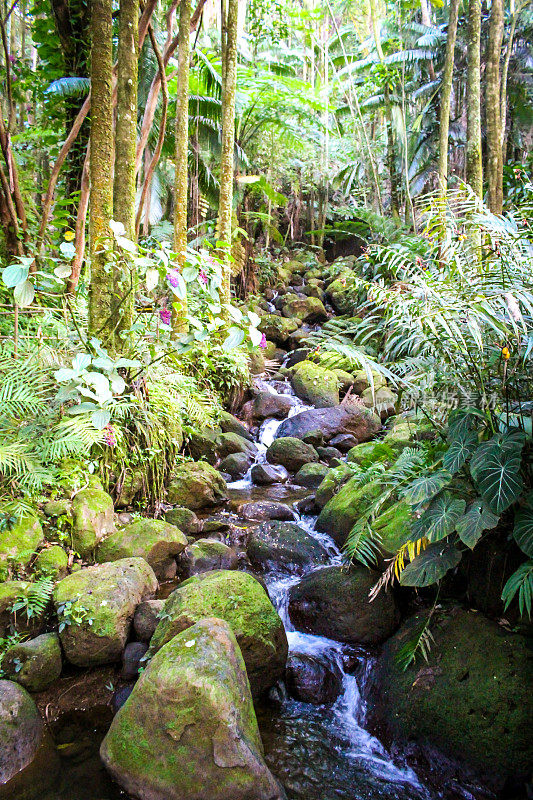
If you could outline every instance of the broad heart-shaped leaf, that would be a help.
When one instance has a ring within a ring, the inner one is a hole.
[[[14,301],[21,307],[26,307],[32,304],[35,294],[35,288],[32,282],[28,280],[26,280],[17,285],[14,290]]]
[[[400,576],[400,585],[422,587],[431,585],[439,580],[451,569],[457,566],[461,559],[461,553],[452,545],[448,543],[431,544],[409,564],[405,567]]]
[[[521,473],[521,455],[519,450],[506,450],[501,446],[494,444],[484,452],[482,462],[476,462],[475,477],[480,493],[493,512],[499,514],[508,508],[521,495],[523,488],[523,481]]]
[[[18,263],[14,263],[4,268],[2,272],[2,279],[6,287],[11,288],[26,280],[29,273],[29,267]]]
[[[199,271],[197,267],[188,266],[183,269],[182,273],[184,280],[188,283],[194,281],[199,276]]]
[[[513,430],[503,434],[497,434],[488,441],[480,444],[475,450],[470,461],[470,469],[473,476],[477,481],[479,469],[485,465],[487,456],[494,451],[499,451],[506,455],[520,455],[526,440],[525,434],[519,430]]]
[[[515,523],[513,533],[513,537],[520,548],[525,554],[531,558],[533,557],[533,508],[529,505],[517,511],[515,517]]]
[[[451,474],[455,474],[465,463],[475,450],[478,443],[478,437],[476,431],[461,430],[452,438],[448,449],[443,458],[443,465]]]
[[[222,346],[224,350],[230,350],[235,348],[239,346],[244,340],[245,336],[245,332],[240,328],[236,326],[231,326],[229,329],[228,335],[224,342]]]
[[[475,409],[458,409],[451,412],[448,418],[448,426],[447,437],[450,442],[455,438],[471,430],[473,426],[475,419],[483,415]]]
[[[471,549],[477,544],[484,530],[492,529],[496,526],[499,520],[499,516],[491,511],[485,501],[477,498],[469,507],[461,518],[457,521],[456,530],[462,542]]]
[[[434,498],[424,513],[412,522],[412,542],[425,537],[431,542],[438,542],[453,532],[459,518],[463,515],[466,505],[464,500],[456,497],[448,491]]]
[[[451,481],[451,474],[445,470],[441,470],[429,475],[418,478],[411,483],[406,489],[404,493],[405,499],[412,505],[426,502],[439,493]]]
[[[106,427],[109,422],[111,418],[110,412],[104,409],[99,409],[92,412],[91,416],[91,420],[95,428],[101,430]]]
[[[250,325],[248,329],[249,334],[252,345],[255,347],[259,346],[262,339],[263,334],[254,326]]]

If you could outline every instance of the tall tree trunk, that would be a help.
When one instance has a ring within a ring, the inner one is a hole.
[[[124,225],[126,238],[135,241],[136,170],[135,163],[137,124],[138,48],[138,17],[139,9],[137,0],[120,0],[117,59],[117,92],[113,205],[114,220]],[[118,267],[115,272],[115,299],[118,309],[116,336],[117,348],[120,344],[119,333],[130,328],[133,320],[136,276],[135,268],[131,254],[122,251]]]
[[[91,272],[89,290],[89,316],[88,325],[89,335],[98,337],[106,347],[114,352],[113,291],[113,276],[108,264],[109,260],[108,252],[112,245],[109,223],[112,218],[113,202],[113,121],[112,98],[112,0],[91,0],[91,88],[90,173],[91,184],[90,199],[90,242]]]
[[[480,87],[481,83],[480,62],[481,12],[481,0],[470,0],[468,15],[467,62],[467,78],[466,95],[467,117],[466,168],[466,180],[480,200],[483,195],[482,164],[481,112]]]
[[[234,172],[235,118],[235,103],[237,64],[237,42],[238,0],[221,0],[222,20],[222,143],[218,221],[218,238],[222,242],[223,278],[221,289],[221,300],[224,305],[230,302],[231,266],[230,261],[232,238],[232,212]]]
[[[448,174],[448,151],[450,108],[450,101],[453,83],[454,54],[457,30],[459,0],[451,0],[449,14],[446,50],[441,90],[439,124],[439,160],[438,169],[439,189],[442,197],[446,198]]]
[[[500,100],[500,59],[504,25],[503,6],[503,0],[492,0],[487,48],[486,69],[486,120],[487,142],[487,166],[488,204],[491,211],[496,214],[501,214],[503,203],[502,179],[501,116]]]
[[[501,124],[502,172],[505,159],[505,153],[506,149],[505,144],[506,138],[507,116],[507,82],[509,66],[514,40],[515,31],[516,27],[517,17],[521,9],[516,9],[514,0],[511,0],[511,9],[512,17],[505,57],[502,69],[501,80],[500,112]]]
[[[182,271],[185,264],[187,241],[188,175],[188,119],[189,85],[190,35],[191,15],[191,0],[180,0],[180,15],[178,37],[178,80],[176,97],[175,156],[176,171],[175,176],[174,211],[174,250],[177,256],[178,270]],[[180,300],[173,302],[172,322],[173,334],[178,335],[187,331],[187,299]]]

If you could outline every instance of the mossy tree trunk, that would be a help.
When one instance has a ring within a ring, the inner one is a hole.
[[[489,209],[496,214],[501,214],[503,203],[502,176],[503,166],[502,157],[501,134],[500,61],[504,25],[503,0],[492,0],[491,7],[486,59],[486,103],[487,162],[486,167]]]
[[[237,44],[238,0],[221,0],[222,40],[222,143],[218,221],[218,239],[222,243],[221,252],[223,260],[223,279],[221,289],[221,298],[223,305],[230,302],[231,265],[230,260],[231,253],[232,233],[235,130],[235,103],[237,64]]]
[[[453,85],[454,56],[457,30],[459,0],[451,0],[449,13],[445,59],[441,87],[439,122],[439,160],[438,169],[439,189],[442,197],[446,199],[448,175],[448,154],[450,110],[450,102]]]
[[[109,223],[112,218],[113,202],[113,121],[112,96],[112,0],[91,0],[91,85],[90,176],[91,180],[89,225],[91,268],[89,291],[89,314],[88,327],[89,335],[99,338],[110,351],[114,351],[113,299],[114,295],[113,276],[109,261],[109,253],[112,243]]]
[[[466,180],[478,197],[482,198],[483,194],[482,175],[481,104],[480,92],[481,84],[480,57],[481,21],[481,0],[470,0],[468,16],[467,53],[467,84],[466,88],[467,120],[466,163]]]
[[[175,161],[176,167],[174,201],[174,250],[177,255],[178,267],[181,272],[185,264],[187,242],[188,174],[188,120],[189,86],[190,36],[191,16],[191,0],[181,0],[178,36],[178,78],[176,100],[175,146]],[[186,298],[180,301],[176,298],[172,313],[172,325],[173,333],[177,336],[187,332],[187,303]]]
[[[137,0],[120,0],[117,59],[117,98],[113,206],[114,219],[124,225],[126,238],[135,241],[136,170],[135,166],[137,127],[138,44],[138,20],[139,8]],[[117,347],[121,347],[120,333],[132,326],[136,280],[136,275],[131,253],[121,250],[119,264],[115,272],[116,335]]]

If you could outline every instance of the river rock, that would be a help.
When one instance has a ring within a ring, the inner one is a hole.
[[[257,452],[257,448],[255,444],[247,439],[235,433],[229,432],[219,434],[216,441],[217,453],[220,458],[224,458],[230,454],[239,453],[243,453],[253,459]]]
[[[243,504],[239,507],[238,512],[240,516],[247,520],[261,521],[272,520],[291,521],[296,518],[295,514],[288,506],[283,503],[271,501],[257,501]]]
[[[187,508],[181,507],[169,509],[164,514],[165,521],[178,528],[187,535],[194,535],[200,533],[202,527],[202,523],[194,512]]]
[[[296,402],[295,398],[289,395],[275,394],[268,391],[260,391],[254,398],[252,408],[253,419],[260,420],[273,417],[280,419],[284,419]]]
[[[174,636],[205,617],[215,616],[228,622],[236,636],[243,655],[254,695],[258,695],[271,686],[282,676],[286,661],[288,649],[287,639],[282,622],[261,584],[252,576],[243,572],[225,570],[206,573],[189,579],[170,595],[165,604],[165,609],[151,642],[151,651],[156,652]]]
[[[395,601],[390,592],[381,591],[373,602],[368,599],[369,592],[380,577],[378,573],[357,565],[348,568],[333,566],[318,570],[302,578],[299,583],[290,588],[289,611],[291,620],[297,629],[305,632],[328,637],[336,641],[352,644],[378,644],[388,638],[397,627],[399,616]]]
[[[374,437],[381,428],[381,422],[375,414],[361,405],[347,404],[329,408],[323,408],[308,410],[287,419],[282,422],[276,433],[276,438],[289,437],[302,438],[306,433],[318,429],[322,430],[326,442],[338,434],[343,433],[353,434],[358,442],[367,441]]]
[[[318,453],[321,460],[326,462],[330,467],[334,467],[339,465],[341,461],[342,457],[341,451],[334,447],[330,446],[320,446],[316,448]]]
[[[253,438],[244,424],[229,412],[222,410],[219,417],[219,426],[223,433],[233,433],[253,442]]]
[[[371,385],[367,371],[363,369],[355,372],[353,378],[353,391],[358,395],[362,395],[367,389],[371,389]],[[380,373],[371,369],[371,373],[374,390],[376,390],[386,385],[386,378]]]
[[[61,546],[57,545],[52,546],[42,550],[38,555],[35,564],[35,571],[40,574],[52,577],[56,580],[65,577],[68,572],[68,556]]]
[[[212,430],[204,429],[201,431],[195,430],[191,432],[188,438],[188,449],[191,456],[196,460],[203,460],[214,466],[217,461],[217,436],[219,432]]]
[[[53,600],[60,622],[66,623],[60,633],[61,642],[66,658],[76,666],[87,667],[120,661],[137,605],[154,594],[159,584],[150,565],[143,558],[126,558],[81,570],[66,577],[55,586]],[[82,621],[76,622],[76,617]]]
[[[260,332],[265,334],[266,338],[278,345],[282,346],[288,339],[290,334],[296,330],[299,326],[297,322],[293,319],[289,319],[273,314],[265,314],[261,319],[258,328]]]
[[[201,462],[183,462],[174,469],[174,474],[168,489],[168,502],[173,505],[179,505],[194,510],[218,505],[227,500],[227,488],[226,483],[218,471],[208,464]]]
[[[33,700],[26,690],[17,683],[7,680],[0,680],[0,800],[14,800],[19,797],[25,800],[37,800],[54,784],[59,768],[59,759],[46,728]]]
[[[43,544],[44,538],[42,527],[37,517],[32,513],[28,512],[15,519],[14,524],[8,524],[0,533],[0,580],[6,580],[9,574],[10,565],[19,570],[28,565],[39,546]],[[5,514],[9,519],[12,513],[0,506],[0,515]]]
[[[15,681],[31,692],[38,692],[42,691],[59,678],[62,670],[62,658],[58,635],[54,633],[45,633],[33,639],[19,642],[15,644],[6,651],[2,660],[2,669],[5,676],[11,680]]]
[[[352,434],[346,433],[336,435],[330,441],[330,445],[339,449],[342,453],[346,453],[356,445],[357,445],[357,441],[356,437]]]
[[[338,492],[324,505],[316,523],[316,529],[328,533],[340,548],[344,545],[350,531],[355,523],[364,513],[383,490],[381,482],[377,480],[361,485],[360,478],[355,476],[342,485]]]
[[[263,761],[263,750],[242,655],[231,627],[222,620],[207,617],[173,638],[153,658],[137,682],[126,703],[119,709],[103,742],[100,751],[103,762],[113,777],[127,792],[140,800],[202,800],[281,800],[285,796]]]
[[[289,476],[288,471],[282,465],[257,464],[252,467],[251,472],[251,478],[254,484],[259,485],[268,485],[280,482],[286,482]]]
[[[283,316],[292,319],[296,318],[309,323],[315,323],[327,320],[328,315],[322,301],[317,297],[310,296],[304,297],[289,294],[284,296],[284,303],[282,309]]]
[[[295,393],[302,399],[319,408],[325,408],[339,405],[339,380],[333,371],[324,368],[310,361],[303,361],[295,366],[291,382]]]
[[[286,362],[286,367],[290,368],[306,360],[311,352],[311,349],[308,347],[299,347],[291,352]]]
[[[139,669],[142,665],[142,660],[148,649],[148,645],[144,642],[131,642],[125,646],[122,658],[121,678],[128,681],[137,680]]]
[[[294,483],[312,489],[317,488],[321,483],[325,476],[329,471],[326,465],[318,463],[310,463],[301,467],[294,477]]]
[[[232,480],[237,480],[242,478],[247,472],[250,466],[252,459],[247,453],[243,452],[233,453],[227,456],[220,462],[219,467],[220,471],[229,475]]]
[[[374,393],[371,388],[366,389],[362,395],[362,399],[365,406],[374,410],[379,414],[383,421],[395,413],[395,407],[398,400],[398,395],[386,386],[374,390]]]
[[[143,518],[117,530],[99,544],[96,555],[96,559],[98,563],[111,562],[126,558],[140,557],[145,559],[151,566],[158,580],[162,581],[173,578],[176,573],[176,558],[186,547],[188,543],[187,538],[181,530],[165,521]]]
[[[114,512],[113,501],[109,494],[98,488],[87,488],[77,493],[72,502],[72,548],[84,558],[91,556],[99,543],[106,535],[114,531]]]
[[[267,450],[266,457],[269,463],[282,465],[291,472],[296,472],[304,465],[311,462],[317,462],[319,458],[315,448],[294,437],[285,437],[281,438],[276,438]]]
[[[310,654],[294,652],[290,654],[287,664],[285,682],[289,693],[296,699],[306,703],[310,703],[315,705],[330,704],[334,702],[340,693],[342,687],[342,683],[339,673],[334,671],[330,666]]]
[[[183,578],[188,578],[194,575],[215,570],[233,570],[238,568],[238,558],[236,552],[226,544],[215,539],[199,539],[193,544],[188,546],[180,558],[180,576]]]
[[[315,496],[315,504],[320,510],[329,502],[343,484],[353,477],[353,473],[345,463],[341,463],[336,467],[329,469],[316,491]]]
[[[533,761],[533,740],[531,736],[531,699],[533,692],[533,651],[527,639],[489,620],[480,613],[457,607],[449,607],[437,612],[429,627],[434,638],[426,661],[419,658],[404,671],[396,659],[399,649],[410,640],[427,617],[427,612],[421,612],[407,621],[393,638],[386,643],[374,677],[374,694],[378,703],[377,717],[386,722],[395,737],[437,747],[443,752],[492,779],[498,789],[507,781],[527,781]]]
[[[327,286],[326,294],[336,312],[342,315],[353,313],[356,301],[356,299],[353,294],[353,289],[346,285],[346,279],[341,277],[335,280]]]
[[[263,524],[250,534],[247,552],[252,566],[260,572],[276,571],[291,574],[303,574],[315,566],[326,564],[328,559],[328,553],[317,540],[297,524],[292,522],[285,522],[271,521]]]
[[[136,607],[134,616],[133,625],[136,637],[143,642],[148,642],[152,637],[159,622],[160,617],[164,609],[165,601],[161,599],[154,599],[142,602]]]

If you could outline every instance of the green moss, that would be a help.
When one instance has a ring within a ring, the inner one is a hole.
[[[163,579],[175,556],[181,554],[187,545],[187,538],[179,529],[165,521],[145,518],[136,521],[113,533],[99,544],[96,555],[96,560],[101,563],[106,562],[113,562],[123,558],[138,557],[144,558],[154,570],[159,579]]]
[[[379,440],[375,440],[357,445],[350,450],[347,455],[347,461],[363,467],[367,467],[377,463],[382,463],[386,464],[394,462],[397,456],[397,452],[391,443],[387,443]]]
[[[411,512],[409,504],[402,500],[391,506],[373,521],[372,526],[373,530],[377,531],[381,537],[380,546],[382,551],[386,556],[390,556],[396,553],[400,546],[408,540],[411,532]]]
[[[87,488],[78,493],[75,497],[72,504],[72,516],[73,520],[72,535],[72,542],[74,550],[84,557],[90,556],[98,543],[106,534],[114,530],[114,510],[112,498],[103,490],[96,488]]]
[[[30,513],[24,513],[11,528],[0,532],[0,580],[4,580],[8,577],[10,565],[18,569],[26,567],[32,558],[36,550],[44,541],[43,530],[37,517]],[[6,510],[6,514],[10,517],[10,512]],[[0,505],[0,513],[4,510]]]
[[[58,544],[41,551],[38,556],[35,563],[35,568],[38,572],[55,577],[64,576],[68,569],[68,557],[66,552]]]
[[[176,466],[168,491],[168,503],[179,505],[189,509],[194,510],[219,504],[227,499],[227,488],[226,483],[218,471],[205,462],[186,462]]]
[[[331,535],[338,545],[342,546],[355,522],[360,518],[382,491],[382,487],[380,481],[373,481],[361,486],[359,478],[355,477],[347,481],[335,495],[329,500],[320,513],[316,524],[317,530],[325,531]]]
[[[264,333],[269,340],[281,345],[285,343],[291,334],[298,329],[299,325],[295,320],[279,316],[275,314],[266,314],[262,317],[258,327],[261,332]]]
[[[303,361],[296,365],[292,379],[292,385],[297,395],[303,399],[308,401],[317,408],[331,407],[339,404],[339,379],[335,373],[309,361]]]

